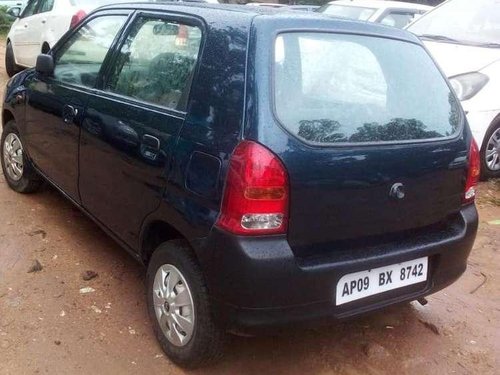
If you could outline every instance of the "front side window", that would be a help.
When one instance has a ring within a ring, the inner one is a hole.
[[[58,80],[62,82],[90,87],[95,85],[101,66],[115,37],[125,22],[127,18],[126,16],[113,15],[94,18],[78,29],[62,47],[57,52],[55,58],[55,66],[54,77]]]
[[[108,91],[172,109],[185,110],[190,83],[198,57],[201,41],[201,30],[197,27],[163,19],[140,17],[121,49],[116,67],[106,87]]]
[[[323,33],[285,33],[276,38],[274,71],[275,87],[274,95],[276,115],[286,129],[307,143],[319,144],[408,141],[448,137],[456,134],[460,122],[459,107],[445,80],[423,48],[412,43],[382,38],[355,35]]]

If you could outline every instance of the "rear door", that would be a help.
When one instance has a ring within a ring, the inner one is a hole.
[[[101,67],[116,36],[128,18],[126,12],[96,16],[90,19],[73,34],[54,52],[55,68],[53,76],[48,76],[35,73],[27,81],[26,100],[27,98],[25,137],[31,158],[39,169],[55,184],[76,201],[79,201],[78,184],[78,156],[81,121],[89,95],[93,92]]]
[[[25,50],[26,54],[25,59],[25,65],[30,67],[35,66],[37,57],[42,51],[43,36],[47,34],[47,28],[53,27],[48,22],[48,16],[52,10],[55,0],[40,0],[38,6],[33,15],[26,20],[26,45]]]
[[[14,24],[13,29],[10,34],[15,56],[18,64],[25,66],[30,66],[30,56],[39,53],[35,51],[37,41],[33,39],[41,36],[35,32],[34,20],[40,5],[43,0],[29,0],[25,8],[16,23]]]
[[[172,152],[186,115],[186,106],[192,79],[198,59],[202,36],[200,22],[194,18],[151,13],[138,13],[134,22],[129,28],[121,43],[107,74],[109,79],[99,91],[90,97],[84,120],[80,149],[80,189],[83,206],[132,247],[137,245],[139,231],[144,218],[157,208],[166,185]]]
[[[424,227],[439,222],[460,209],[463,191],[468,139],[463,136],[463,115],[459,104],[447,83],[421,45],[393,39],[344,33],[291,32],[279,34],[273,47],[271,78],[274,90],[271,94],[271,118],[265,116],[267,106],[261,105],[257,139],[279,155],[288,170],[290,181],[290,217],[288,238],[292,247],[298,254],[345,249],[356,244],[366,246],[382,240],[384,236]],[[266,126],[273,121],[277,126]]]

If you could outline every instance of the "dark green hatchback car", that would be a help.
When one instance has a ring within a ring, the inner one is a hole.
[[[39,55],[36,68],[16,74],[8,83],[3,107],[2,166],[9,187],[21,193],[33,192],[47,180],[88,215],[147,268],[147,303],[157,338],[168,356],[178,364],[194,368],[221,356],[226,331],[251,331],[318,320],[347,318],[396,303],[420,299],[449,285],[464,272],[476,233],[478,220],[474,199],[479,169],[478,152],[461,107],[448,83],[418,39],[406,31],[299,12],[277,12],[247,7],[150,3],[106,6],[90,14],[46,55]]]

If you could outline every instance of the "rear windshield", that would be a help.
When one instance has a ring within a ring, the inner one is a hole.
[[[343,34],[323,33],[285,33],[278,36],[275,43],[274,85],[275,108],[278,119],[287,130],[308,143],[322,144],[333,143],[390,142],[433,139],[453,136],[459,130],[460,118],[460,107],[445,80],[423,48],[412,43],[383,38]]]
[[[366,21],[375,13],[376,9],[374,8],[363,7],[355,6],[350,6],[330,4],[327,4],[317,10],[317,12],[323,13],[329,15],[348,18],[353,19]]]

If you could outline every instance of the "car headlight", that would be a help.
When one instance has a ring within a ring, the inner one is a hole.
[[[478,72],[473,72],[455,76],[450,78],[451,85],[460,101],[466,100],[471,98],[479,92],[486,84],[489,80],[489,77],[482,73]]]

